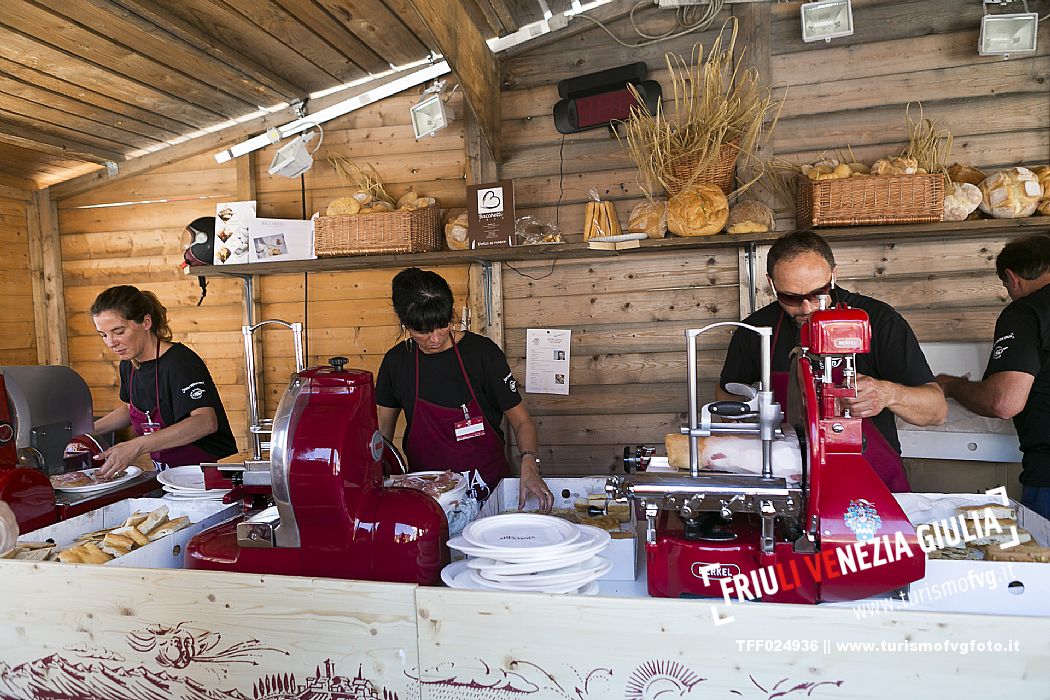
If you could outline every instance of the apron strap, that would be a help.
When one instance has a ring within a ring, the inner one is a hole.
[[[454,335],[454,331],[450,331],[450,336],[452,340],[452,345],[465,382],[472,399],[480,408],[480,404],[477,400],[476,396],[469,378],[466,372]],[[415,401],[419,400],[419,379],[420,375],[419,366],[419,350],[418,343],[416,343],[415,356]]]

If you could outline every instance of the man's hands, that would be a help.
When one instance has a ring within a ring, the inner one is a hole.
[[[947,405],[941,389],[935,381],[918,386],[907,386],[884,380],[879,380],[863,375],[858,375],[856,383],[857,396],[842,399],[843,405],[849,408],[853,417],[872,418],[887,408],[904,421],[916,426],[939,425],[943,423],[947,414]]]
[[[892,403],[894,394],[891,383],[878,380],[862,375],[858,375],[856,384],[857,394],[856,398],[850,397],[840,399],[850,411],[853,417],[864,418],[870,418],[879,414]]]

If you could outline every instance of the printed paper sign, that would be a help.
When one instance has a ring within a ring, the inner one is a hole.
[[[526,367],[526,392],[569,395],[569,375],[570,357],[571,330],[539,329],[527,329]]]

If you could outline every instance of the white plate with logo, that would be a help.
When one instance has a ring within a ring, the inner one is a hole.
[[[581,536],[573,545],[570,551],[555,556],[535,557],[524,557],[519,561],[502,560],[491,556],[491,551],[483,548],[473,548],[462,542],[462,538],[453,538],[460,542],[449,541],[449,545],[473,557],[466,562],[470,568],[504,574],[515,574],[532,573],[556,569],[587,561],[604,550],[611,540],[611,535],[606,531],[596,527],[580,525]]]
[[[107,490],[127,482],[141,475],[142,471],[139,467],[133,466],[127,466],[124,476],[100,483],[78,486],[54,486],[54,490],[68,493],[88,493]],[[99,468],[92,468],[90,469],[78,470],[89,476],[93,476]]]
[[[176,500],[221,500],[230,491],[227,489],[219,489],[200,492],[187,492],[170,490],[165,486],[165,498]]]
[[[207,491],[204,481],[204,474],[200,467],[191,465],[170,468],[157,474],[157,481],[173,490],[195,492]]]
[[[576,593],[579,589],[596,580],[601,574],[589,574],[585,576],[580,576],[574,580],[567,582],[555,584],[529,584],[516,582],[494,581],[487,580],[476,570],[468,569],[469,575],[473,581],[487,588],[509,591],[524,592],[538,592],[556,594]]]
[[[557,517],[532,513],[506,513],[471,522],[463,531],[462,537],[468,544],[495,552],[518,554],[548,555],[564,550],[580,539],[580,531],[576,525]]]

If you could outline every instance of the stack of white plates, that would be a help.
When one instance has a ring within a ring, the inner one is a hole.
[[[448,565],[442,572],[442,580],[451,588],[490,589],[568,594],[595,595],[598,591],[597,580],[611,568],[611,562],[599,555],[612,539],[608,532],[592,526],[574,524],[556,517],[529,513],[509,513],[481,519],[469,524],[460,536],[449,540],[449,546],[466,554],[470,558]]]
[[[183,466],[169,469],[157,474],[157,481],[161,483],[166,494],[165,498],[176,500],[220,500],[228,493],[230,489],[206,489],[203,472],[199,466]]]

